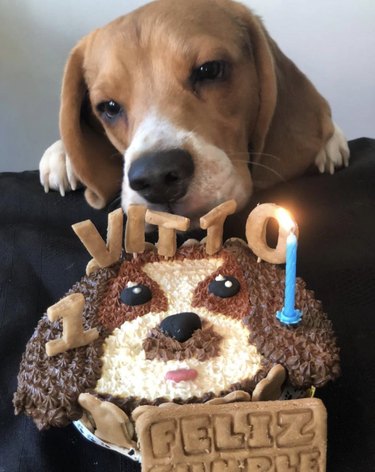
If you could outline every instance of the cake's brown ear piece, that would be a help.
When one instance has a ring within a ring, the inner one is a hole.
[[[88,275],[94,270],[98,268],[108,267],[116,262],[120,259],[122,251],[123,219],[123,209],[118,209],[108,214],[107,243],[103,240],[95,226],[89,219],[72,225],[73,229],[89,253],[94,258],[88,264],[86,268],[86,274]]]
[[[251,401],[251,395],[247,392],[240,390],[236,390],[232,392],[231,392],[223,397],[220,397],[214,398],[204,403],[212,405],[227,404],[231,403],[240,402]]]
[[[259,188],[264,188],[276,183],[302,174],[313,163],[316,156],[334,132],[330,108],[327,102],[318,92],[310,81],[280,49],[269,35],[259,18],[243,5],[233,2],[230,8],[235,15],[236,21],[241,23],[244,30],[248,32],[249,45],[259,81],[259,107],[257,119],[251,121],[256,123],[249,131],[249,146],[252,153],[252,160],[255,164],[252,170],[252,175],[255,186]]]
[[[95,208],[102,208],[117,195],[121,188],[123,163],[121,154],[114,147],[107,138],[101,125],[92,112],[85,76],[84,67],[85,56],[96,33],[94,32],[81,40],[72,51],[68,59],[64,73],[61,96],[60,117],[60,133],[66,152],[70,159],[74,171],[78,178],[86,187],[85,196],[89,204]]]
[[[284,385],[286,378],[286,371],[284,367],[279,364],[277,364],[270,370],[266,378],[260,381],[256,386],[253,392],[252,401],[268,401],[279,400],[282,392],[282,386]]]
[[[78,398],[78,402],[84,409],[90,413],[95,423],[95,435],[102,440],[112,444],[127,448],[135,448],[136,444],[132,439],[134,435],[134,428],[126,413],[113,403],[106,401],[102,401],[88,393],[81,393]]]

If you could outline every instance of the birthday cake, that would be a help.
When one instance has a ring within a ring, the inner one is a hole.
[[[75,230],[93,257],[87,268],[87,274],[69,290],[65,297],[46,311],[27,345],[21,363],[14,403],[16,413],[24,412],[32,417],[38,428],[61,427],[73,422],[88,436],[123,451],[137,455],[139,447],[135,425],[138,414],[133,414],[148,405],[168,412],[171,405],[205,405],[210,408],[221,403],[256,402],[285,399],[294,394],[303,398],[310,387],[320,387],[339,376],[339,353],[331,323],[322,309],[322,305],[298,276],[295,282],[295,305],[302,314],[302,319],[295,325],[283,323],[275,316],[285,302],[285,271],[277,264],[258,260],[264,255],[257,245],[236,238],[221,242],[222,214],[215,209],[205,221],[208,236],[203,241],[189,240],[179,248],[174,247],[175,230],[187,229],[187,219],[171,222],[166,215],[139,208],[140,213],[128,213],[126,252],[122,251],[122,210],[110,214],[107,245],[89,221],[75,226]],[[145,243],[141,233],[146,222],[159,225],[159,243],[155,246]],[[266,252],[277,254],[281,250],[267,248]],[[260,245],[266,247],[263,234]],[[250,229],[252,241],[257,236]],[[253,227],[249,217],[248,226]]]

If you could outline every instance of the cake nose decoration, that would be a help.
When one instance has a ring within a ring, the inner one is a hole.
[[[180,342],[187,341],[193,334],[197,329],[201,329],[202,325],[200,317],[196,313],[188,312],[183,312],[177,314],[171,315],[167,317],[161,322],[160,327],[161,331],[168,336],[173,338]]]

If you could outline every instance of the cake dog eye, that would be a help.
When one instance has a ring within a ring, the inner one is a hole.
[[[219,275],[209,284],[208,289],[209,293],[210,293],[221,298],[226,298],[231,297],[235,295],[239,292],[240,288],[240,284],[236,277]]]
[[[144,304],[150,301],[152,297],[152,293],[149,287],[146,286],[146,285],[140,284],[130,286],[126,287],[121,291],[120,300],[125,304],[131,306],[135,306]]]

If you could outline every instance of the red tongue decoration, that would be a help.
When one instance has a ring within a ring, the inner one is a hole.
[[[179,369],[168,371],[165,375],[165,379],[167,380],[171,380],[177,383],[183,381],[193,380],[197,377],[198,373],[195,369],[187,369],[181,368],[183,369]]]

